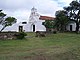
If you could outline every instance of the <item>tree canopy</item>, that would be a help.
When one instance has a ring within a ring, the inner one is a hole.
[[[65,27],[67,23],[70,23],[67,21],[72,21],[76,23],[76,30],[77,34],[79,31],[80,17],[80,3],[76,1],[72,1],[69,5],[70,6],[64,7],[64,10],[62,10],[56,11],[55,16],[56,16],[55,25],[56,25],[58,29],[63,30],[64,30]]]
[[[65,31],[66,26],[69,20],[68,19],[65,13],[67,13],[63,10],[58,10],[60,11],[56,11],[55,15],[56,17],[54,25],[56,26],[58,31],[63,31],[61,32]]]
[[[54,21],[52,20],[47,20],[42,24],[47,28],[53,28],[54,26],[53,27]]]
[[[4,30],[4,28],[8,27],[6,26],[10,26],[15,23],[16,23],[17,19],[13,17],[4,17],[7,15],[3,13],[1,9],[0,11],[0,23],[3,27],[0,32],[3,30]]]
[[[72,1],[68,7],[64,7],[65,12],[66,10],[66,15],[70,21],[74,21],[76,24],[76,30],[77,34],[79,30],[80,16],[80,3],[76,1]]]

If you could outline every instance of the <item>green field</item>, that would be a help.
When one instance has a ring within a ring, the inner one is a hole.
[[[46,35],[46,37],[35,37],[35,33],[27,33],[29,37],[25,38],[27,39],[19,40],[0,40],[0,60],[80,60],[80,34],[70,33],[64,33],[50,34]]]

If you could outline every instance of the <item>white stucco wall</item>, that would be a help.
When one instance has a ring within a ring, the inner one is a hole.
[[[36,31],[46,31],[46,27],[43,25],[41,24],[46,21],[42,20],[39,20],[36,24]]]
[[[42,22],[45,22],[40,20],[34,23],[22,24],[22,22],[18,23],[16,23],[11,26],[6,27],[3,31],[14,31],[19,32],[19,26],[23,26],[23,31],[26,32],[33,32],[33,25],[35,25],[35,32],[38,31],[46,31],[46,29],[44,25],[42,25]],[[0,27],[0,31],[2,27],[2,26],[1,24]]]
[[[72,31],[75,31],[76,29],[76,23],[69,23],[66,27],[67,30],[70,31],[70,25],[72,25]]]
[[[37,21],[33,23],[29,23],[25,26],[24,26],[26,30],[26,32],[33,32],[33,25],[35,25],[35,32],[38,31],[46,31],[46,28],[43,24],[42,26],[42,22],[45,22],[40,20],[38,21]]]

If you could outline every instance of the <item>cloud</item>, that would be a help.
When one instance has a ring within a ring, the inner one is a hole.
[[[62,6],[66,6],[70,3],[68,2],[71,2],[71,0],[65,0],[67,1],[63,0],[0,0],[0,9],[4,10],[5,13],[9,16],[13,16],[17,18],[18,20],[18,22],[23,21],[27,21],[28,20],[30,15],[30,11],[33,6],[37,8],[39,13],[42,15],[45,15],[54,16],[56,11],[59,10],[60,10],[64,7]]]
[[[66,6],[67,6],[74,0],[54,0],[58,2],[57,3],[63,7]]]
[[[17,22],[26,21],[28,20],[30,15],[30,11],[22,9],[21,10],[17,10],[12,12],[13,11],[6,11],[6,10],[3,12],[7,14],[7,16],[12,16],[16,18],[17,18]]]

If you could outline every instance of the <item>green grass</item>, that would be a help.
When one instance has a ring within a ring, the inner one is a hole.
[[[69,33],[65,33],[51,34],[45,36],[47,37],[35,37],[35,33],[27,33],[29,37],[27,39],[19,40],[0,40],[0,60],[80,60],[80,34]]]

